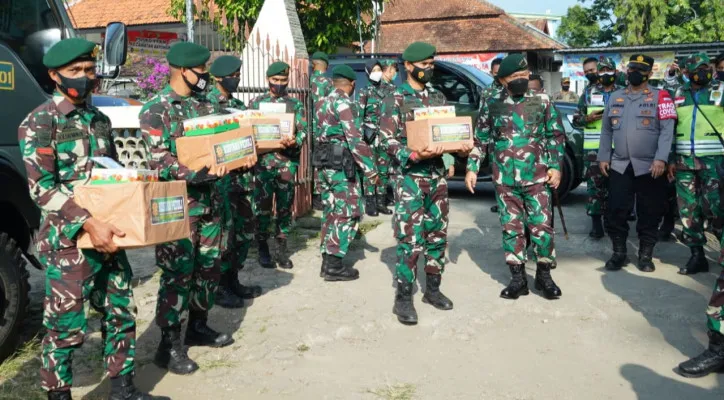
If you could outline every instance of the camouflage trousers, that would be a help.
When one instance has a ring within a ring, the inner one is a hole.
[[[257,166],[254,194],[257,211],[256,231],[258,240],[265,240],[269,238],[272,219],[272,215],[276,214],[275,234],[277,238],[284,239],[289,235],[291,229],[293,208],[295,192],[295,178],[298,167],[293,163],[279,167],[273,167]],[[275,204],[277,210],[273,210]]]
[[[707,312],[707,329],[724,334],[724,270],[722,270],[715,284],[713,292],[708,304]],[[724,235],[720,240],[721,248],[719,262],[720,266],[724,267]]]
[[[387,194],[387,190],[390,180],[390,167],[391,161],[389,156],[382,148],[377,142],[370,145],[375,159],[375,165],[377,172],[378,180],[375,185],[368,183],[363,180],[363,192],[365,196],[375,196],[373,195],[381,196]]]
[[[322,200],[324,205],[321,232],[321,241],[320,250],[322,254],[326,254],[343,257],[347,254],[348,250],[358,231],[363,209],[360,186],[359,182],[347,180],[344,172],[328,169],[321,169],[324,187],[329,189],[322,193]]]
[[[125,252],[121,251],[113,255],[106,255],[93,250],[81,250],[74,247],[40,254],[40,261],[46,268],[45,294],[43,318],[43,325],[47,331],[42,342],[41,387],[46,390],[69,390],[73,383],[72,368],[73,352],[83,344],[88,325],[89,305],[102,315],[101,325],[106,337],[103,345],[104,367],[110,377],[122,376],[133,372],[136,340],[136,308],[131,287],[132,271]]]
[[[404,175],[399,177],[396,186],[396,196],[395,213],[393,217],[393,228],[395,237],[397,241],[397,254],[396,277],[399,281],[414,282],[416,275],[417,263],[420,256],[424,251],[425,259],[425,273],[430,274],[442,274],[445,266],[445,253],[447,246],[447,232],[449,205],[447,180],[443,177],[435,178]]]
[[[222,205],[215,202],[213,198],[213,188],[207,185],[203,186],[188,186],[190,224],[191,228],[191,238],[162,244],[156,246],[156,256],[157,266],[162,269],[155,320],[160,328],[181,326],[181,314],[188,309],[196,311],[208,311],[214,306],[215,294],[220,278],[220,266],[222,239],[221,214]]]
[[[704,221],[711,218],[720,218],[722,214],[720,210],[719,177],[715,168],[715,163],[719,161],[719,157],[703,157],[699,159],[705,164],[703,169],[697,170],[676,170],[676,187],[677,199],[681,221],[683,226],[682,235],[684,243],[689,247],[704,246],[707,240],[704,234]]]
[[[550,263],[555,261],[554,236],[552,212],[551,192],[547,184],[536,184],[530,186],[516,187],[500,185],[495,185],[500,220],[503,231],[503,248],[507,265],[514,265],[524,264],[527,260],[526,241],[525,230],[529,231],[534,253],[534,262]]]
[[[232,269],[242,269],[254,238],[255,222],[255,205],[253,189],[253,175],[249,173],[236,177],[236,182],[230,182],[228,186],[218,188],[221,196],[222,212],[221,218],[222,224],[221,275]]]
[[[597,151],[590,151],[585,155],[584,164],[586,175],[588,201],[586,207],[587,215],[592,216],[601,216],[605,214],[609,189],[609,179],[601,173],[597,159]]]

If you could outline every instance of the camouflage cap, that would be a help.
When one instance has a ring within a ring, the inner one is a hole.
[[[314,53],[313,54],[311,58],[312,61],[317,60],[326,61],[324,62],[329,63],[329,58],[327,54],[324,52],[318,51]]]
[[[270,77],[279,75],[284,76],[288,76],[290,67],[287,63],[280,61],[276,61],[269,66],[266,73],[267,77]]]
[[[436,53],[436,48],[432,45],[428,43],[422,42],[414,42],[407,47],[403,53],[402,58],[404,61],[413,62],[411,63],[422,61],[434,57]]]
[[[351,81],[355,81],[357,79],[355,71],[351,67],[347,65],[338,65],[333,69],[332,74],[333,79],[343,78],[347,79]]]
[[[210,57],[210,52],[206,47],[196,44],[188,42],[178,42],[171,46],[166,56],[167,61],[171,66],[183,68],[191,68],[200,66],[206,64]]]
[[[62,40],[51,47],[43,58],[43,63],[47,68],[52,69],[61,67],[75,61],[95,61],[97,53],[95,43],[81,38],[71,38]]]
[[[498,78],[504,78],[511,75],[516,72],[520,71],[524,71],[528,70],[528,65],[526,57],[523,54],[518,53],[514,54],[510,54],[504,58],[501,63],[500,68],[497,75]]]
[[[242,63],[241,59],[237,57],[229,55],[225,55],[216,59],[212,64],[210,69],[210,73],[216,77],[223,77],[228,76],[240,71]]]
[[[686,70],[693,71],[703,65],[707,65],[710,63],[710,59],[707,54],[703,53],[699,53],[693,55],[686,60]]]
[[[616,64],[614,60],[612,58],[608,57],[604,57],[598,60],[597,68],[599,71],[605,68],[607,68],[611,69],[615,71],[616,69]]]

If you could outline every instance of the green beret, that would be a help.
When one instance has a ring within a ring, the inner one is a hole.
[[[233,56],[229,55],[225,55],[216,59],[212,64],[210,68],[210,72],[213,76],[218,77],[223,77],[228,76],[240,71],[242,63],[240,58]]]
[[[277,75],[288,76],[290,67],[287,63],[280,61],[276,61],[269,66],[267,70],[267,77],[271,77]]]
[[[347,79],[351,81],[356,81],[357,77],[355,72],[350,66],[346,65],[338,65],[333,69],[332,74],[333,79],[342,78]]]
[[[196,44],[188,42],[177,42],[171,46],[166,56],[167,61],[171,66],[183,68],[191,68],[200,66],[206,64],[210,57],[210,52],[206,47]]]
[[[707,65],[710,63],[710,59],[707,54],[703,53],[699,53],[693,55],[686,60],[686,69],[692,72],[702,65]]]
[[[407,61],[412,63],[422,61],[434,57],[436,53],[436,48],[430,44],[423,42],[414,42],[407,47],[403,53],[402,57],[404,61]]]
[[[606,58],[602,58],[598,61],[597,68],[600,72],[603,68],[607,68],[611,69],[615,71],[617,69],[616,64],[616,63],[613,59],[609,57],[604,57]]]
[[[329,63],[329,58],[327,54],[323,52],[319,51],[318,51],[313,54],[311,59],[314,61],[315,60],[319,60],[324,61],[327,63]]]
[[[95,61],[96,51],[96,43],[80,38],[70,38],[62,40],[51,47],[43,57],[43,64],[50,69],[59,68],[77,60],[88,61]]]
[[[525,71],[528,69],[528,65],[526,57],[522,54],[518,53],[516,54],[510,54],[503,59],[500,66],[497,76],[499,78],[504,78],[509,76],[516,72],[521,71]]]

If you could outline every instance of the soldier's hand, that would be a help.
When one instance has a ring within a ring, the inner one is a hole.
[[[473,148],[474,147],[470,144],[465,144],[460,151],[458,151],[457,155],[462,158],[464,158],[468,157]]]
[[[667,179],[668,177],[669,182],[673,182],[675,180],[676,166],[676,165],[672,163],[671,165],[670,163],[667,169]]]
[[[423,160],[438,157],[442,155],[444,150],[442,146],[430,147],[429,145],[427,148],[419,152],[417,152],[418,156],[419,159]]]
[[[599,167],[601,171],[602,174],[607,177],[609,176],[609,171],[610,163],[608,162],[599,162]]]
[[[285,139],[286,143],[286,148],[292,147],[296,147],[296,142],[295,138],[290,136]]]
[[[655,160],[652,165],[650,169],[652,177],[655,179],[659,178],[663,175],[666,168],[666,163],[660,160]]]
[[[548,174],[548,178],[547,183],[552,187],[557,190],[561,182],[561,172],[558,170],[553,169],[549,169],[547,173]]]
[[[465,179],[465,183],[466,187],[470,193],[474,194],[475,192],[475,187],[477,183],[478,174],[477,173],[472,171],[468,171],[466,174]]]
[[[83,228],[89,235],[94,248],[98,251],[104,253],[114,253],[118,251],[118,247],[113,241],[113,236],[124,237],[125,233],[114,226],[91,217],[84,223]]]
[[[209,173],[218,177],[222,177],[226,175],[228,172],[227,166],[223,165],[214,165],[216,166],[211,166],[209,169]]]
[[[447,177],[450,178],[452,178],[454,176],[455,172],[455,166],[453,165],[451,165],[448,169]]]
[[[668,71],[669,76],[673,76],[672,77],[676,75],[676,73],[680,71],[680,68],[676,62],[675,62],[671,64]]]

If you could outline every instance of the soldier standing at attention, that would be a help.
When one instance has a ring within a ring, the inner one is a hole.
[[[561,91],[556,93],[553,97],[553,102],[577,103],[579,99],[578,95],[574,92],[570,91],[570,77],[563,77],[561,80]]]
[[[316,115],[318,111],[322,100],[334,91],[334,87],[331,79],[325,76],[329,62],[329,58],[326,53],[319,51],[313,54],[311,58],[313,69],[313,74],[310,80],[310,88],[313,107],[315,114],[312,121],[313,137],[313,146],[321,133],[321,127],[317,126]],[[321,173],[317,171],[314,172],[313,193],[313,209],[321,211],[324,208],[321,200],[322,187],[321,180]]]
[[[473,193],[481,161],[490,153],[501,223],[503,227],[503,245],[506,260],[512,275],[511,283],[501,292],[501,298],[514,299],[529,293],[525,268],[527,258],[525,228],[530,232],[537,268],[535,280],[536,289],[541,290],[546,298],[553,299],[561,296],[562,292],[552,279],[550,271],[555,258],[551,189],[557,190],[561,179],[560,164],[563,155],[565,139],[562,123],[554,106],[528,89],[528,65],[524,55],[512,54],[503,59],[498,76],[505,88],[483,102],[476,128],[475,147],[468,160],[466,184],[469,191]]]
[[[287,245],[287,238],[291,230],[295,188],[295,181],[302,146],[306,137],[307,124],[304,114],[304,106],[302,102],[288,95],[287,91],[290,68],[285,62],[277,61],[268,66],[267,75],[270,91],[251,100],[249,108],[259,110],[262,103],[281,103],[286,105],[287,112],[295,114],[296,135],[281,144],[286,147],[280,151],[267,153],[260,156],[255,172],[255,197],[257,205],[257,228],[256,233],[259,246],[259,262],[263,268],[274,268],[274,263],[271,259],[268,243],[272,214],[276,216],[275,233],[277,248],[276,260],[280,268],[289,269],[293,268],[293,264],[289,257]],[[273,203],[277,208],[273,214]]]
[[[353,267],[343,265],[343,260],[359,228],[359,222],[362,216],[362,191],[358,170],[363,172],[365,181],[375,185],[377,178],[372,150],[365,141],[359,129],[356,106],[350,96],[354,92],[355,72],[349,66],[344,65],[333,68],[333,80],[336,90],[323,101],[318,113],[317,119],[322,129],[315,151],[315,164],[319,169],[325,190],[322,194],[324,209],[322,223],[320,248],[323,259],[321,272],[326,281],[349,281],[359,278],[359,271]],[[338,153],[342,158],[334,157]]]
[[[213,107],[202,94],[207,88],[210,77],[205,66],[210,56],[209,50],[202,46],[187,42],[180,42],[173,45],[167,54],[171,72],[169,84],[143,106],[139,116],[142,133],[151,155],[150,167],[159,171],[159,179],[167,181],[182,180],[187,182],[191,238],[155,246],[157,265],[162,269],[156,313],[156,321],[162,332],[162,339],[155,357],[155,364],[175,374],[189,374],[198,369],[198,365],[188,357],[187,351],[181,342],[181,314],[188,309],[189,317],[185,338],[186,346],[199,346],[222,347],[230,345],[234,341],[230,334],[214,332],[207,324],[208,313],[214,304],[216,291],[220,278],[221,237],[221,205],[214,202],[214,186],[220,177],[226,175],[225,167],[205,167],[198,171],[193,171],[178,162],[175,140],[184,136],[183,120],[207,115],[213,113]]]
[[[40,262],[45,266],[46,284],[43,318],[43,326],[47,329],[42,344],[41,384],[49,399],[71,399],[73,352],[82,346],[87,330],[87,302],[102,315],[104,367],[111,379],[110,399],[145,400],[153,397],[138,392],[133,383],[136,336],[136,310],[131,285],[132,271],[125,252],[114,245],[113,236],[124,237],[124,233],[112,225],[99,221],[74,202],[73,189],[89,179],[93,163],[88,158],[105,156],[116,159],[109,118],[86,101],[97,84],[95,54],[95,43],[79,38],[61,40],[51,47],[42,60],[57,88],[53,97],[31,112],[19,127],[19,144],[26,170],[31,197],[41,211],[41,221],[36,244]],[[78,250],[76,242],[81,231],[88,233],[95,250]]]
[[[221,278],[215,304],[227,308],[240,308],[244,306],[244,299],[250,299],[260,296],[262,291],[261,286],[244,286],[239,282],[238,273],[244,266],[254,235],[254,201],[253,197],[254,177],[251,169],[245,170],[240,169],[232,171],[216,183],[216,204],[222,204],[222,220],[223,228],[222,237]],[[225,55],[216,59],[212,64],[210,70],[216,82],[207,95],[207,99],[213,106],[213,114],[225,113],[227,108],[246,110],[245,103],[232,95],[237,91],[240,80],[241,60],[236,56]]]
[[[654,59],[642,54],[635,54],[630,59],[628,66],[629,87],[613,92],[604,111],[598,160],[601,172],[610,179],[610,186],[617,189],[610,191],[608,201],[608,232],[613,244],[613,254],[606,264],[607,270],[618,270],[628,263],[627,250],[627,240],[629,227],[627,219],[636,199],[637,229],[640,242],[638,268],[644,272],[653,272],[655,267],[651,257],[658,237],[658,225],[666,205],[666,164],[670,155],[676,116],[675,106],[668,92],[650,87],[647,82],[652,74]]]
[[[605,214],[609,187],[608,178],[601,173],[597,160],[604,109],[614,91],[621,89],[616,83],[616,63],[610,58],[603,58],[597,63],[598,75],[597,84],[588,85],[578,103],[578,113],[574,118],[575,123],[584,128],[584,150],[585,154],[584,167],[586,172],[588,199],[586,210],[592,221],[592,229],[588,236],[598,239],[605,237],[602,218]]]
[[[440,291],[441,278],[445,265],[445,253],[447,245],[447,231],[449,204],[446,173],[454,158],[448,154],[443,155],[441,146],[426,149],[420,152],[412,152],[407,146],[406,122],[414,119],[414,108],[446,105],[446,99],[442,94],[428,85],[433,75],[435,47],[425,42],[415,42],[407,47],[402,56],[408,75],[408,81],[394,91],[394,103],[389,105],[389,111],[384,111],[380,122],[381,146],[400,164],[401,175],[398,179],[396,196],[397,202],[393,219],[394,233],[398,242],[396,274],[397,290],[393,312],[402,324],[417,324],[418,318],[412,300],[412,287],[416,277],[418,257],[424,253],[425,258],[426,288],[422,301],[442,310],[451,310],[454,303]],[[460,157],[467,157],[471,147],[460,152]]]
[[[685,275],[708,271],[709,267],[704,250],[707,239],[704,235],[704,222],[708,219],[720,219],[722,215],[719,194],[720,178],[716,167],[724,162],[724,148],[714,132],[724,132],[724,112],[722,108],[722,84],[713,78],[713,72],[709,65],[709,57],[704,53],[692,55],[686,62],[689,81],[677,89],[674,95],[678,119],[675,132],[674,159],[669,165],[669,177],[675,178],[679,210],[683,227],[683,242],[691,249],[691,256],[686,265],[678,271]]]

